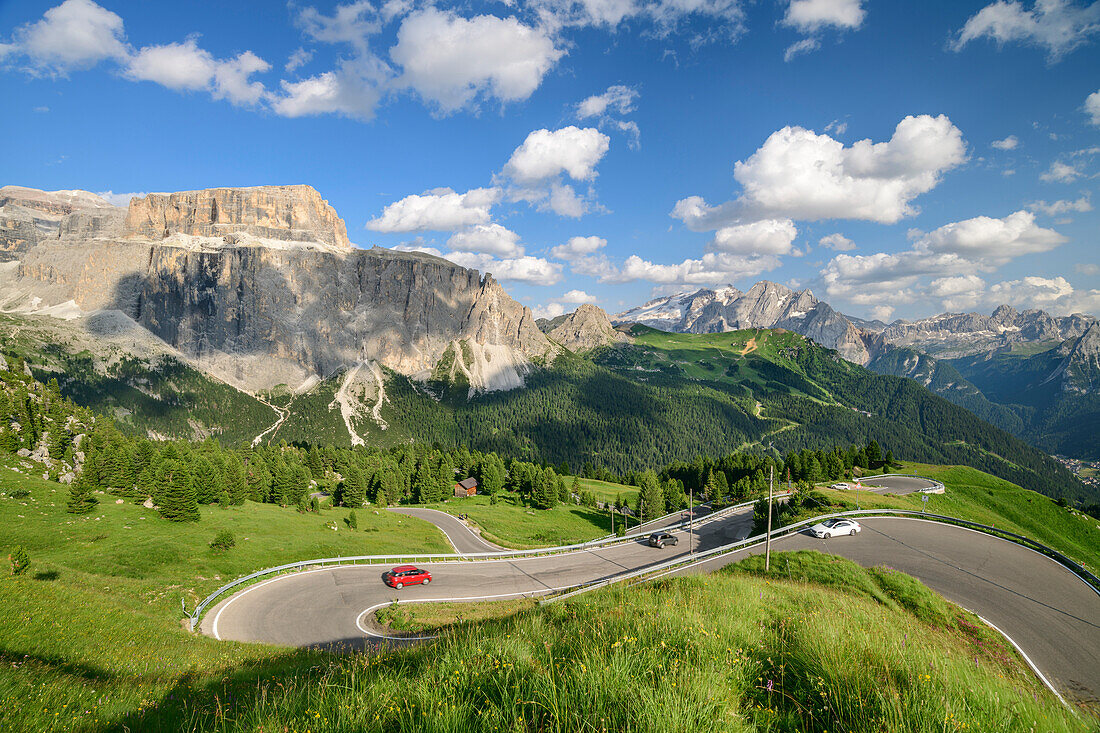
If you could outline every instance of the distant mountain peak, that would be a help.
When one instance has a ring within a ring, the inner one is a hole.
[[[615,330],[605,311],[595,305],[582,304],[574,312],[563,317],[547,334],[549,338],[574,352],[582,352],[616,343],[628,341],[629,337]]]

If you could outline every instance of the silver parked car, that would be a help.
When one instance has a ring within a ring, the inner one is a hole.
[[[819,538],[829,538],[833,536],[846,535],[854,536],[861,531],[861,527],[856,520],[840,518],[832,518],[814,525],[810,529],[811,534]]]

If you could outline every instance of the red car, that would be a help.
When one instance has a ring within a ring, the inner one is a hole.
[[[383,573],[382,578],[387,585],[396,589],[400,589],[407,585],[422,584],[429,584],[432,578],[431,574],[426,570],[420,569],[412,565],[404,565],[395,567],[390,571]]]

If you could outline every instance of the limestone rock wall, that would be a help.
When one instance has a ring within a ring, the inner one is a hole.
[[[339,249],[351,249],[344,222],[314,188],[304,185],[262,186],[250,188],[222,188],[164,194],[152,194],[131,200],[126,221],[128,236],[152,240],[163,239],[177,233],[194,236],[216,237],[244,233],[271,239],[290,241],[320,242]]]

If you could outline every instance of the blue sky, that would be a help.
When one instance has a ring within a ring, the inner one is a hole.
[[[1066,0],[908,3],[863,0],[545,0],[447,5],[405,0],[353,3],[34,1],[0,2],[0,81],[7,146],[2,184],[127,194],[227,186],[307,183],[317,188],[346,220],[352,242],[429,250],[498,276],[515,296],[546,316],[592,301],[614,313],[658,295],[729,283],[744,289],[760,278],[808,288],[850,315],[889,319],[960,310],[989,311],[1000,302],[1055,311],[1100,313],[1100,56],[1100,5]]]

